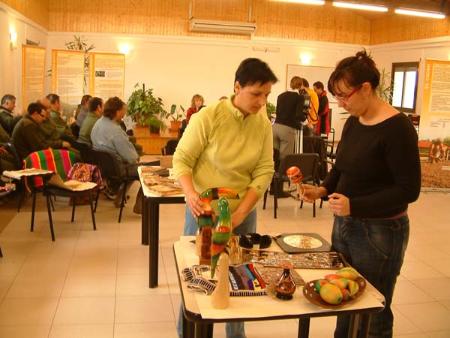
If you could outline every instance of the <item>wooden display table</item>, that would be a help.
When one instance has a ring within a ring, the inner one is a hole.
[[[142,145],[144,153],[152,155],[161,155],[161,149],[166,145],[169,140],[178,138],[178,132],[172,132],[168,130],[159,132],[161,134],[151,134],[148,127],[135,127],[133,130],[136,141],[138,144]]]

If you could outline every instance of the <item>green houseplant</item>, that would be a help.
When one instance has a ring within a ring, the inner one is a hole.
[[[165,126],[161,119],[167,113],[164,108],[162,99],[153,95],[153,89],[146,89],[143,83],[141,88],[138,82],[134,88],[134,90],[129,98],[127,105],[128,105],[128,114],[139,126],[150,126],[150,133],[159,133],[159,130]]]
[[[276,106],[273,104],[269,102],[267,102],[266,107],[266,112],[269,119],[270,120],[272,121],[273,118],[275,118],[276,112]]]
[[[173,131],[177,131],[181,128],[182,119],[184,116],[185,108],[181,105],[180,104],[179,109],[176,104],[172,104],[170,110],[164,117],[170,120],[170,130]]]

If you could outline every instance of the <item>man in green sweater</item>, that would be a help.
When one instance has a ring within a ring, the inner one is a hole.
[[[74,139],[72,132],[69,126],[66,122],[61,116],[60,109],[61,111],[60,97],[56,94],[48,94],[47,97],[50,103],[50,121],[55,125],[58,132],[61,136],[70,138]]]
[[[102,116],[103,110],[103,102],[101,98],[95,97],[90,99],[88,107],[89,111],[87,115],[82,122],[79,134],[78,142],[87,144],[92,145],[91,136],[91,132],[97,120]]]
[[[10,94],[7,94],[2,97],[1,101],[0,114],[0,124],[10,137],[14,128],[17,123],[23,116],[15,116],[13,112],[15,107],[16,101],[16,97]]]
[[[52,140],[46,137],[39,126],[45,118],[44,115],[45,108],[39,103],[31,103],[28,107],[27,111],[28,113],[18,122],[13,131],[12,138],[12,142],[16,149],[19,156],[23,159],[31,153],[40,150],[50,148],[68,148],[71,146],[68,142],[60,140]]]

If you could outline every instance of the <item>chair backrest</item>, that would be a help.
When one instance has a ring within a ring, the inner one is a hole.
[[[86,151],[86,157],[85,162],[95,165],[100,169],[101,173],[103,179],[110,178],[116,178],[122,176],[122,169],[120,164],[117,158],[112,154],[108,152],[91,149]]]
[[[328,169],[327,166],[327,151],[326,144],[325,140],[320,137],[315,136],[309,137],[304,136],[303,141],[303,153],[315,153],[319,155],[318,170],[319,177],[322,179],[326,177]]]
[[[64,149],[57,149],[47,148],[49,149],[40,150],[32,153],[27,156],[24,160],[24,168],[33,168],[50,170],[54,172],[60,176],[63,181],[67,181],[67,176],[71,168],[76,160],[76,156],[74,152]],[[34,187],[41,187],[43,184],[42,178],[38,177],[34,177]]]
[[[278,173],[281,176],[287,179],[286,172],[287,169],[292,166],[297,166],[301,171],[303,175],[305,182],[308,181],[315,183],[319,183],[318,171],[319,155],[316,153],[305,153],[301,154],[289,154],[283,159],[281,161]]]
[[[178,140],[177,140],[172,139],[168,141],[164,148],[162,148],[162,155],[173,155],[175,151],[178,144]]]

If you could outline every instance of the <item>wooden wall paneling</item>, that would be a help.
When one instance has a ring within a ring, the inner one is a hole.
[[[2,2],[25,16],[30,19],[34,21],[45,28],[49,29],[49,0],[2,0]]]

